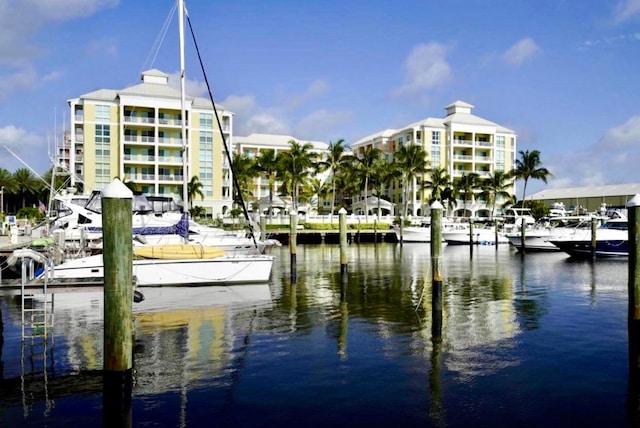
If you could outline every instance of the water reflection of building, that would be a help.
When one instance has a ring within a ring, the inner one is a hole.
[[[186,287],[144,288],[145,300],[141,303],[134,303],[135,348],[134,353],[134,364],[142,385],[171,385],[174,372],[186,363],[193,366],[209,361],[220,361],[220,365],[205,367],[210,371],[217,371],[224,363],[224,354],[229,352],[236,334],[246,330],[247,321],[242,315],[245,310],[250,312],[255,306],[270,307],[271,303],[270,289],[268,284],[224,287]],[[75,371],[86,370],[101,370],[103,365],[103,318],[104,308],[103,291],[96,292],[56,294],[54,300],[56,347],[64,351],[65,355],[54,353],[58,369]]]

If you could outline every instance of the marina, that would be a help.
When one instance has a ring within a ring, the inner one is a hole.
[[[135,348],[133,354],[135,371],[130,414],[125,414],[132,426],[200,426],[213,423],[223,426],[355,426],[438,426],[568,426],[623,426],[638,416],[629,373],[627,329],[627,260],[577,261],[560,252],[519,255],[509,246],[478,246],[471,257],[468,246],[443,246],[443,321],[441,338],[432,336],[429,244],[350,244],[347,279],[341,277],[338,245],[299,245],[296,282],[291,281],[287,246],[271,249],[276,261],[269,283],[228,287],[164,288],[144,289],[145,301],[134,305]],[[19,307],[13,297],[1,297],[4,340],[2,351],[2,426],[63,426],[71,424],[106,424],[109,419],[103,412],[102,369],[102,294],[97,292],[56,294],[53,335],[40,359],[21,347]]]

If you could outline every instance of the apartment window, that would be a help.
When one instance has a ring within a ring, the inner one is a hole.
[[[101,123],[110,123],[110,107],[107,105],[96,105],[95,108],[95,121]]]
[[[505,137],[503,136],[496,136],[496,148],[501,149],[505,149]]]
[[[110,141],[110,126],[108,125],[103,125],[97,124],[96,127],[95,135],[95,139],[96,143],[102,142],[107,143],[111,142]]]
[[[200,128],[207,129],[213,129],[213,115],[208,113],[201,113],[200,116]]]
[[[441,165],[440,157],[441,155],[441,150],[440,146],[432,146],[431,149],[431,166],[434,168],[439,168]]]
[[[441,133],[437,131],[432,131],[432,139],[431,144],[434,145],[440,145],[440,135]]]

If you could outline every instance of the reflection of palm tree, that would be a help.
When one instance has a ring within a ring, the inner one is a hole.
[[[547,178],[552,175],[550,171],[547,168],[541,167],[542,163],[540,157],[540,151],[536,150],[528,151],[519,151],[520,159],[516,159],[516,167],[513,174],[515,178],[524,180],[522,203],[523,208],[525,202],[527,183],[530,178],[540,180],[547,184]]]
[[[27,194],[33,195],[37,193],[41,187],[38,180],[34,176],[31,171],[25,168],[21,168],[16,171],[13,175],[15,186],[15,191],[22,196],[22,208],[26,208],[26,198]]]

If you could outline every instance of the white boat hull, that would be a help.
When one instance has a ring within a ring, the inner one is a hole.
[[[226,285],[246,283],[257,283],[269,281],[274,258],[268,255],[252,255],[250,256],[225,256],[209,259],[170,260],[152,259],[133,260],[133,272],[137,286],[169,286]],[[97,278],[104,277],[104,268],[102,255],[96,255],[72,260],[54,267],[53,278]]]
[[[474,228],[473,231],[473,238],[472,240],[473,244],[486,245],[496,245],[496,235],[495,230],[488,229]],[[468,229],[461,231],[452,231],[443,233],[443,238],[448,245],[470,245],[470,232]],[[509,240],[502,233],[498,233],[498,244],[508,244]]]

